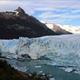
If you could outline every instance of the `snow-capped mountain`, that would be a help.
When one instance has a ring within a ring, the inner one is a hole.
[[[76,26],[68,25],[61,25],[61,29],[62,28],[65,30],[75,34],[80,34],[80,26]]]
[[[54,31],[55,32],[61,32],[67,34],[67,33],[80,34],[80,26],[67,25],[63,25],[50,23],[46,23],[47,27]]]
[[[60,34],[70,34],[72,33],[62,28],[61,27],[61,26],[57,24],[47,23],[46,22],[46,26],[53,31]]]

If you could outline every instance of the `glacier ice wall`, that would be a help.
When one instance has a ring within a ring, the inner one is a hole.
[[[45,56],[49,58],[55,62],[59,64],[62,64],[67,63],[65,64],[69,63],[67,64],[79,65],[80,61],[80,35],[63,35],[59,36],[48,36],[36,38],[28,38],[20,37],[19,39],[9,40],[0,40],[0,52],[1,52],[3,56],[8,56],[9,58],[11,57],[16,58],[22,55],[23,54],[27,54],[33,59],[37,59],[41,57],[41,56]]]
[[[78,35],[66,35],[64,36],[49,36],[37,38],[31,38],[33,39],[25,38],[20,38],[19,41],[18,53],[21,54],[29,54],[31,57],[36,59],[40,57],[41,56],[47,55],[53,58],[54,55],[58,56],[58,57],[71,55],[75,55],[78,56],[76,55],[80,56],[79,52],[80,54],[80,43],[79,39],[80,41],[80,36]]]
[[[19,40],[14,39],[12,40],[0,40],[0,50],[1,56],[9,58],[17,58],[16,52],[18,48],[19,44]]]

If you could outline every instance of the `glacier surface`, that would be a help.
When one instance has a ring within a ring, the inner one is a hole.
[[[28,38],[20,37],[19,39],[7,40],[0,40],[0,50],[1,56],[4,56],[8,58],[17,58],[21,56],[22,54],[26,54],[30,56],[33,59],[37,59],[41,57],[41,56],[45,56],[50,59],[52,60],[52,64],[56,63],[55,64],[67,65],[78,66],[80,67],[79,63],[80,65],[80,35],[76,34],[78,35],[74,34],[76,35],[69,35],[53,36],[48,36],[36,38]]]

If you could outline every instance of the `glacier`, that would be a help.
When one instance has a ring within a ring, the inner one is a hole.
[[[51,64],[64,65],[69,65],[77,67],[77,66],[80,67],[79,63],[80,65],[80,35],[78,34],[70,34],[72,35],[68,35],[52,36],[46,36],[42,37],[34,38],[20,37],[19,39],[5,40],[0,40],[0,50],[1,56],[3,56],[9,58],[16,58],[16,59],[20,57],[21,57],[22,54],[26,54],[30,56],[33,59],[37,59],[41,57],[42,56],[44,56],[50,59],[51,60],[52,60]]]

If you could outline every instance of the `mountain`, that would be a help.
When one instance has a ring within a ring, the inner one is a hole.
[[[63,25],[51,23],[45,23],[47,27],[57,33],[62,34],[80,34],[80,26],[68,25]]]
[[[67,25],[61,25],[61,28],[65,30],[74,34],[80,34],[80,26]]]
[[[48,23],[46,23],[46,26],[55,32],[59,34],[71,34],[71,32],[70,32],[65,29],[61,28],[61,26],[56,24]]]
[[[4,12],[0,12],[0,38],[3,39],[10,39],[22,37],[31,37],[29,38],[35,37],[39,37],[49,35],[55,35],[59,34],[51,30],[47,27],[46,26],[46,25],[42,23],[34,17],[27,14],[25,12],[22,8],[18,7],[18,9],[17,9],[13,12],[7,12],[9,11]]]

